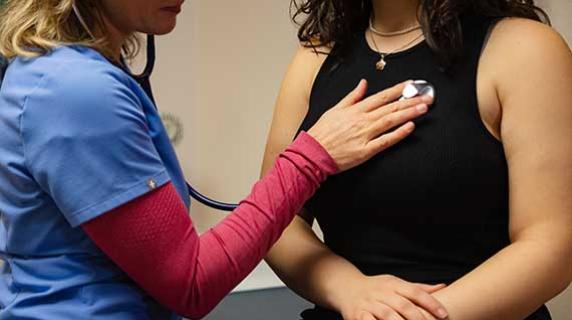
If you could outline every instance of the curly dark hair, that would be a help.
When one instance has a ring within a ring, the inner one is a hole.
[[[463,44],[463,33],[461,21],[463,16],[470,15],[491,18],[518,17],[526,18],[550,24],[550,19],[544,11],[535,5],[534,0],[420,0],[420,13],[419,20],[425,35],[426,40],[431,49],[440,59],[445,66],[450,65],[459,54]],[[292,20],[299,25],[298,38],[304,46],[313,48],[319,53],[318,47],[329,47],[335,42],[335,49],[330,54],[342,57],[353,37],[366,30],[373,9],[372,0],[291,0],[291,10]]]

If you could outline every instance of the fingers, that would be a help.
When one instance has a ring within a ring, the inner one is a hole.
[[[374,316],[369,313],[363,312],[360,317],[359,320],[379,320],[374,317]]]
[[[368,153],[372,156],[394,145],[408,136],[414,131],[415,127],[414,122],[408,122],[392,132],[388,133],[377,138],[373,140],[368,143]]]
[[[396,85],[388,89],[382,91],[373,95],[362,101],[360,108],[366,111],[371,111],[378,108],[386,105],[400,98],[405,87],[405,86],[412,81],[409,80]]]
[[[375,316],[375,319],[380,320],[405,320],[398,312],[391,307],[383,303],[375,303],[370,306],[370,311],[373,316]]]
[[[438,291],[446,287],[448,285],[444,284],[431,285],[419,283],[415,283],[415,285],[416,285],[423,290],[429,293],[433,293]]]
[[[353,105],[357,103],[363,99],[366,93],[367,89],[367,81],[363,79],[362,79],[355,88],[338,103],[338,106],[343,107],[348,107]]]
[[[405,298],[406,298],[436,317],[440,319],[445,319],[448,315],[444,306],[435,298],[429,293],[423,290],[417,285],[410,285],[399,289],[397,292]]]
[[[391,308],[396,311],[404,318],[408,320],[427,320],[419,310],[417,306],[409,300],[401,296],[397,295],[393,295],[385,299],[384,303]]]
[[[420,96],[408,99],[405,99],[400,101],[396,101],[385,106],[380,108],[375,109],[371,111],[372,118],[377,119],[381,118],[393,113],[413,107],[421,105],[429,105],[433,103],[433,98],[427,95],[423,95],[425,96]]]
[[[379,119],[372,124],[372,139],[379,136],[394,128],[399,126],[420,116],[425,114],[428,110],[428,106],[424,104],[420,104],[414,108],[410,108],[392,113],[384,117]]]

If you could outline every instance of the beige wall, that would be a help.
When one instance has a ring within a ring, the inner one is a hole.
[[[215,198],[230,201],[238,201],[248,194],[253,183],[258,179],[265,142],[275,100],[282,77],[296,47],[295,29],[290,23],[288,16],[288,1],[270,0],[229,1],[225,0],[192,1],[185,3],[185,10],[179,20],[178,28],[173,34],[159,40],[159,59],[154,81],[157,98],[162,109],[173,113],[180,117],[185,125],[185,137],[177,150],[189,180],[203,192]],[[282,285],[275,275],[263,264],[240,288],[249,289]],[[216,223],[223,215],[194,202],[191,212],[200,230],[204,230]]]
[[[296,47],[295,30],[288,18],[288,0],[248,0],[244,1],[212,0],[207,1],[189,0],[180,18],[177,30],[172,34],[159,40],[159,59],[154,81],[157,100],[162,109],[179,117],[184,125],[184,140],[176,147],[188,179],[201,190],[211,196],[229,201],[237,201],[247,195],[252,184],[257,180],[266,136],[281,78]],[[553,16],[555,27],[562,31],[570,43],[572,39],[572,0],[548,0],[543,2]],[[239,288],[248,289],[282,285],[263,263]],[[192,215],[200,230],[206,230],[224,216],[219,213],[194,203],[192,209]],[[568,292],[555,301],[552,305],[556,320],[572,320],[572,292]]]

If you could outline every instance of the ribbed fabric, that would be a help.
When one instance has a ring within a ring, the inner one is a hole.
[[[453,282],[472,270],[509,244],[508,170],[502,144],[489,133],[480,118],[476,91],[477,65],[490,23],[481,19],[465,19],[463,27],[465,36],[463,54],[448,72],[443,72],[438,60],[425,42],[410,49],[388,56],[386,69],[380,72],[374,68],[380,56],[370,48],[363,33],[357,34],[346,59],[334,69],[336,62],[331,56],[326,60],[315,81],[311,94],[309,111],[301,126],[304,131],[313,125],[320,116],[351,90],[362,77],[369,81],[369,95],[408,79],[424,79],[436,87],[436,101],[427,114],[416,121],[417,128],[410,137],[361,166],[329,179],[306,205],[307,210],[316,217],[324,234],[326,245],[337,254],[347,259],[368,275],[390,274],[409,281],[433,284]],[[333,320],[340,317],[319,309],[305,313],[305,319]]]

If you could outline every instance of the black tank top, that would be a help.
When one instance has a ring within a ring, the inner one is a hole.
[[[311,92],[309,110],[299,130],[308,130],[323,114],[353,89],[360,79],[365,78],[369,83],[369,95],[409,79],[424,79],[436,87],[436,99],[428,114],[415,121],[417,126],[412,135],[359,167],[329,178],[305,206],[316,218],[323,232],[326,245],[337,254],[347,259],[367,275],[390,274],[409,281],[427,283],[452,283],[481,264],[509,244],[508,173],[506,160],[502,144],[485,128],[479,113],[476,88],[477,68],[481,51],[491,23],[482,19],[464,19],[464,49],[461,57],[448,72],[443,72],[439,62],[425,42],[386,58],[387,66],[383,71],[376,71],[375,64],[381,56],[370,48],[363,33],[357,35],[345,59],[340,63],[331,56],[326,59],[318,74]],[[304,319],[342,319],[339,315],[318,307],[303,313]],[[551,319],[545,309],[537,311],[537,319]]]

